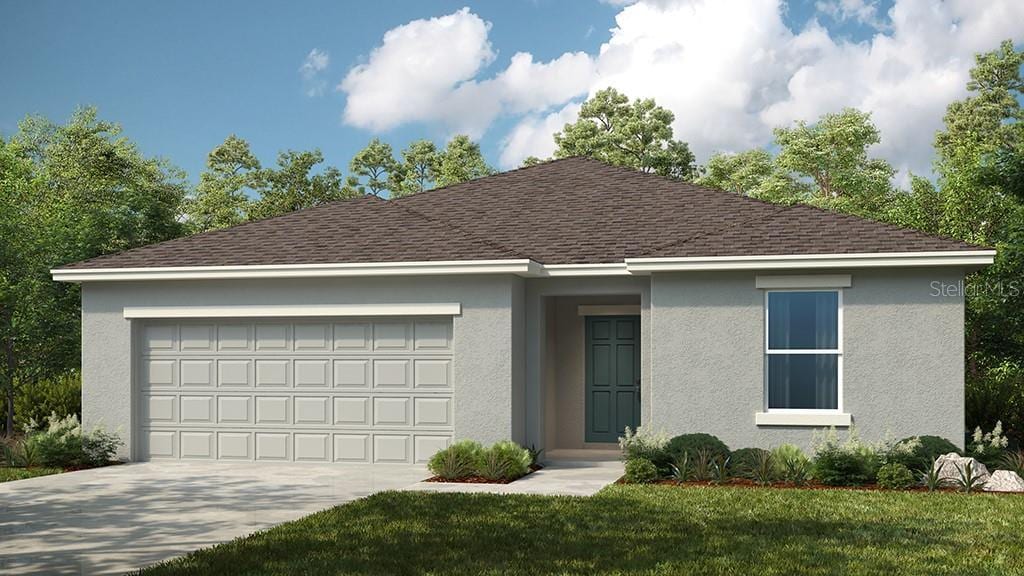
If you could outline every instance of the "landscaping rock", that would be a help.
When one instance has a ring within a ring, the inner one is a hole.
[[[1016,472],[1005,470],[998,470],[993,473],[983,489],[986,491],[999,492],[1024,492],[1024,480]]]
[[[940,479],[947,484],[955,484],[960,478],[960,473],[968,463],[971,463],[973,472],[975,476],[980,476],[980,481],[989,481],[990,475],[986,466],[973,458],[961,456],[953,452],[940,456],[936,460],[934,466],[939,473]]]

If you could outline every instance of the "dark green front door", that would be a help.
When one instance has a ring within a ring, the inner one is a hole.
[[[587,316],[586,320],[586,362],[585,379],[586,426],[585,441],[590,442],[616,442],[627,426],[634,429],[638,426],[640,419],[640,327],[639,316]]]

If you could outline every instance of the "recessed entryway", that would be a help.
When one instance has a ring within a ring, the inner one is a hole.
[[[586,442],[612,443],[617,441],[627,427],[635,429],[640,423],[640,316],[622,316],[587,316],[585,354],[586,359],[585,376],[586,427],[585,438]]]

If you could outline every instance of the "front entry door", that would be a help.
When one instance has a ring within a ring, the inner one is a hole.
[[[617,442],[627,425],[634,430],[640,423],[640,316],[587,316],[586,320],[586,362],[585,379],[586,426],[585,441],[590,442]]]

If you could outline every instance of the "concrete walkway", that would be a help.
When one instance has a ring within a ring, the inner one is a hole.
[[[433,492],[486,493],[507,494],[529,494],[591,496],[604,487],[614,482],[623,475],[624,471],[622,462],[601,461],[596,462],[561,461],[548,462],[544,468],[510,484],[484,484],[421,482],[409,486],[406,490]]]
[[[319,464],[189,463],[163,462],[131,464],[0,483],[0,574],[119,574],[257,531],[383,490],[401,489],[429,475],[423,466],[384,465],[362,466]]]

